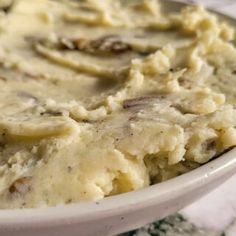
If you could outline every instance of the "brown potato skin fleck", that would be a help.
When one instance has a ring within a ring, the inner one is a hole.
[[[9,193],[13,195],[24,195],[30,191],[31,191],[31,187],[30,182],[31,184],[32,177],[22,177],[18,179],[13,182],[9,188]]]

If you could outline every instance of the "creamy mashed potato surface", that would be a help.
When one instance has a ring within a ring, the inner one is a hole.
[[[155,0],[126,1],[122,0],[83,0],[79,1],[67,0],[0,0],[0,27],[0,208],[42,207],[89,200],[98,200],[104,197],[134,190],[169,179],[196,168],[236,145],[236,92],[236,49],[233,44],[235,34],[233,28],[199,6],[184,7],[179,13],[163,13],[162,5]]]

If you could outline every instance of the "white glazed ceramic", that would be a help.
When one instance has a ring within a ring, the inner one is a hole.
[[[177,211],[201,197],[222,183],[236,172],[236,148],[197,169],[188,173],[165,182],[151,186],[141,190],[106,198],[100,202],[81,203],[42,209],[6,210],[0,211],[0,235],[3,236],[103,236],[114,235],[143,225],[166,216]]]
[[[113,235],[133,229],[166,216],[177,211],[198,199],[222,183],[236,172],[236,148],[218,158],[204,165],[193,171],[165,182],[151,186],[141,190],[106,198],[98,202],[80,203],[42,209],[6,210],[0,210],[0,236],[107,236]],[[175,3],[171,3],[165,0],[162,0],[165,6],[165,10],[177,10],[183,4]]]

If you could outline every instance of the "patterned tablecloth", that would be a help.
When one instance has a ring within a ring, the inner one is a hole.
[[[121,236],[236,236],[236,175],[214,191],[197,202],[180,211],[180,212],[137,230],[123,234]],[[207,6],[234,17],[236,17],[236,0],[200,0],[196,1],[190,0],[184,2],[199,2]],[[178,0],[182,2],[184,1]]]

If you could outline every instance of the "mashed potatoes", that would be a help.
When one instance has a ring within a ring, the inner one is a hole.
[[[73,1],[69,0],[28,0],[8,1],[0,1],[0,139],[0,208],[41,207],[90,200],[98,200],[108,196],[138,189],[166,180],[189,171],[210,160],[236,145],[236,96],[235,92],[236,80],[236,50],[233,44],[235,30],[201,7],[195,6],[186,7],[178,13],[163,13],[161,5],[155,0],[126,1],[96,0]]]

